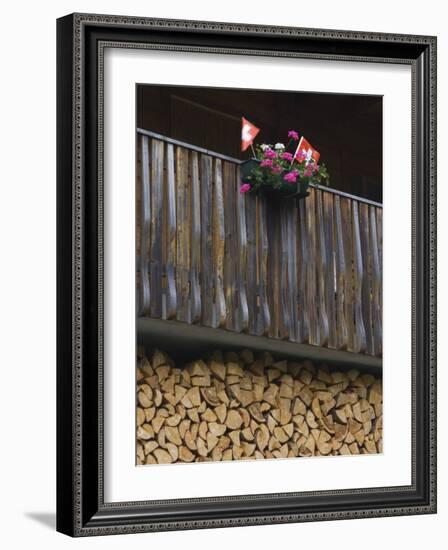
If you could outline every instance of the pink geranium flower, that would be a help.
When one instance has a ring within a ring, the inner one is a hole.
[[[288,133],[288,138],[290,138],[296,141],[299,139],[299,136],[297,132],[293,130],[290,130]]]
[[[280,174],[282,171],[282,167],[277,165],[278,166],[274,166],[271,168],[271,172],[274,174]]]
[[[285,152],[281,154],[281,158],[290,162],[293,160],[293,155],[289,152]]]
[[[266,149],[264,152],[264,157],[267,159],[273,159],[277,158],[277,153],[271,149]]]
[[[296,183],[298,172],[296,170],[286,173],[283,178],[286,182],[291,183]]]
[[[249,191],[250,191],[251,187],[250,184],[246,183],[244,183],[240,188],[240,193],[245,193]]]
[[[266,159],[262,161],[261,160],[260,166],[263,167],[269,167],[273,165],[273,161],[270,159]]]

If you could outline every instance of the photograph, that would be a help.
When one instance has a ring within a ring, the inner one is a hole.
[[[383,453],[382,294],[383,96],[375,95],[141,84],[136,85],[135,289],[136,293],[136,434],[135,461],[138,466],[196,462],[300,458]]]

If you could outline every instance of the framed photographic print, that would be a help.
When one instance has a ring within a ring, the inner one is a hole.
[[[432,37],[80,14],[58,19],[58,480],[57,529],[76,536],[432,513],[436,511],[435,373],[436,135],[436,38]]]

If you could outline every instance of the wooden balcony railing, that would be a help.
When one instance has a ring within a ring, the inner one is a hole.
[[[239,160],[142,130],[138,130],[137,205],[137,274],[139,315],[207,326],[376,356],[382,355],[382,208],[380,204],[324,187],[313,186],[309,197],[303,200],[268,201],[264,197],[240,193]]]

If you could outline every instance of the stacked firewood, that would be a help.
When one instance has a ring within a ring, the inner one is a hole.
[[[369,374],[363,374],[356,369],[344,371],[316,365],[307,360],[300,362],[274,359],[270,353],[264,352],[255,357],[252,351],[224,352],[217,351],[205,359],[199,359],[179,368],[167,354],[156,349],[149,358],[140,349],[137,368],[137,464],[142,464],[298,457],[326,455],[351,455],[382,452],[382,381]]]

